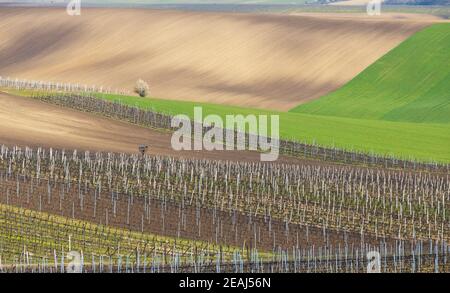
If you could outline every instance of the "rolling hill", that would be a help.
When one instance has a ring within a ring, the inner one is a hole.
[[[294,108],[292,112],[331,116],[407,122],[442,123],[450,123],[450,23],[432,25],[417,33],[370,66],[346,85],[334,92],[321,98]]]
[[[301,15],[249,14],[208,12],[168,11],[145,9],[125,9],[85,8],[80,17],[69,17],[62,8],[1,8],[0,13],[0,75],[23,79],[78,83],[132,90],[137,79],[142,78],[150,84],[152,95],[166,99],[204,102],[287,111],[301,103],[318,98],[342,86],[394,47],[416,32],[438,19],[412,15],[407,18],[386,14],[381,18],[369,19],[364,15],[317,14]]]
[[[435,161],[449,163],[450,159],[450,124],[412,123],[333,117],[287,112],[281,112],[215,104],[158,99],[153,97],[144,99],[134,96],[98,94],[98,98],[108,100],[172,115],[179,114],[185,114],[193,118],[194,106],[201,106],[203,110],[203,115],[215,114],[225,119],[226,115],[233,114],[250,115],[279,115],[280,125],[280,137],[287,139],[293,139],[318,145],[382,155],[394,156],[398,158],[411,159],[428,162]],[[105,146],[104,142],[110,140],[110,147],[116,147],[125,140],[128,144],[135,145],[139,139],[148,139],[154,150],[164,152],[164,144],[157,133],[149,133],[145,134],[144,129],[137,129],[132,125],[128,125],[127,136],[118,139],[111,134],[121,132],[116,130],[111,133],[111,127],[92,117],[80,121],[96,121],[94,125],[83,126],[75,123],[75,129],[84,133],[82,139],[74,140],[66,139],[73,136],[61,137],[62,127],[68,123],[56,123],[58,131],[45,131],[48,126],[48,119],[56,115],[45,115],[41,118],[43,112],[26,111],[21,103],[26,100],[12,98],[16,96],[30,96],[32,91],[22,91],[10,90],[9,104],[3,106],[0,116],[7,117],[8,122],[0,133],[0,141],[7,141],[11,144],[28,145],[47,145],[51,140],[53,145],[61,145],[69,149],[69,145],[81,146],[90,139],[99,140],[104,139],[97,144],[100,148]],[[230,152],[224,152],[236,158],[242,158]],[[23,131],[24,125],[28,125],[28,132]],[[242,154],[249,159],[252,154]],[[40,123],[33,123],[32,116]],[[170,147],[166,147],[166,153],[170,152]],[[42,124],[42,119],[46,122],[47,126]],[[55,123],[58,119],[49,120]],[[37,102],[30,100],[28,104]],[[24,110],[28,115],[23,115]],[[73,119],[63,118],[69,121]],[[42,131],[46,132],[44,137]]]
[[[340,87],[407,38],[437,20],[412,15],[406,18],[385,14],[379,19],[368,19],[360,15],[323,14],[305,15],[269,15],[140,10],[132,9],[85,9],[80,18],[70,18],[61,9],[40,8],[0,9],[0,75],[31,79],[102,85],[132,89],[137,78],[144,78],[150,82],[152,96],[160,98],[141,99],[134,96],[106,96],[100,97],[173,114],[184,113],[191,116],[194,105],[202,105],[205,114],[280,114],[280,135],[284,138],[316,143],[322,145],[422,160],[450,161],[450,124],[434,123],[408,123],[403,120],[383,121],[364,116],[351,115],[340,117],[276,111],[289,109],[300,103],[322,96]],[[440,48],[447,33],[446,26],[432,26],[435,43],[431,43],[428,39],[418,42]],[[11,128],[5,132],[12,142],[17,141],[17,124],[10,124]],[[442,69],[445,59],[430,65],[431,73],[437,67]],[[446,89],[444,81],[436,84],[436,94]],[[387,107],[381,99],[379,108]],[[413,65],[406,73],[415,72]],[[3,111],[8,115],[10,106]],[[24,136],[24,144],[30,136]],[[350,106],[358,104],[351,100]],[[444,116],[436,114],[443,121]],[[117,19],[128,20],[121,23]]]

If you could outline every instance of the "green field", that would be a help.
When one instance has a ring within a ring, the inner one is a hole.
[[[280,115],[280,137],[328,147],[337,147],[342,149],[393,156],[398,158],[450,163],[450,24],[436,24],[414,35],[368,68],[345,86],[333,93],[317,100],[300,106],[288,112],[281,112],[213,104],[158,99],[153,97],[145,98],[129,96],[94,94],[99,98],[168,114],[186,114],[192,118],[194,106],[203,106],[203,115],[214,114],[224,116],[230,114],[251,114]],[[7,90],[14,94],[30,96],[32,91]]]
[[[450,124],[450,24],[446,23],[431,26],[417,33],[377,61],[343,87],[330,94],[312,102],[294,108],[291,112],[319,115],[403,122],[438,123]]]
[[[201,106],[203,110],[203,115],[214,114],[222,116],[233,114],[279,115],[280,121],[280,137],[286,139],[293,139],[304,142],[317,144],[322,146],[335,147],[348,150],[360,151],[422,161],[450,162],[450,124],[412,123],[347,118],[287,112],[281,112],[213,104],[159,99],[155,98],[142,98],[135,96],[130,96],[95,94],[99,98],[172,115],[179,114],[185,114],[192,118],[194,106]],[[34,92],[3,89],[4,92],[24,96],[31,96]]]
[[[280,137],[287,139],[293,139],[325,146],[334,146],[345,149],[362,151],[411,159],[450,162],[450,23],[433,25],[417,33],[380,59],[343,87],[332,94],[298,107],[287,113],[211,104],[163,100],[154,98],[144,99],[136,97],[110,96],[102,96],[102,98],[170,114],[182,113],[193,117],[193,107],[197,105],[202,106],[204,114],[217,114],[223,116],[230,114],[278,114],[280,118]]]

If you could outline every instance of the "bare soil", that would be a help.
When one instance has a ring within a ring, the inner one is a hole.
[[[148,154],[178,157],[238,161],[260,161],[260,153],[252,151],[176,151],[172,149],[171,142],[172,133],[162,130],[151,129],[70,109],[49,104],[30,98],[15,96],[0,92],[0,143],[11,146],[56,148],[61,149],[132,153],[138,153],[138,145],[143,144],[149,145]],[[284,156],[280,156],[277,163],[290,163],[315,162],[312,160],[305,160]]]
[[[20,78],[60,82],[68,82],[127,89],[131,91],[137,79],[142,78],[149,82],[152,95],[159,98],[219,103],[223,104],[286,110],[335,90],[350,80],[372,63],[415,32],[432,23],[440,20],[435,17],[410,14],[406,16],[384,14],[380,17],[371,17],[365,14],[306,13],[293,15],[272,14],[171,11],[144,9],[124,9],[84,8],[80,17],[69,17],[62,8],[1,8],[0,13],[0,75]]]

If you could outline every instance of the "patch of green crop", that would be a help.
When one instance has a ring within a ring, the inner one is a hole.
[[[398,158],[450,163],[450,23],[433,25],[417,33],[387,54],[343,87],[330,95],[300,106],[288,112],[283,112],[205,103],[201,103],[130,96],[94,94],[99,98],[172,115],[185,114],[192,118],[195,106],[202,106],[203,115],[215,114],[220,116],[241,114],[245,116],[250,114],[261,115],[279,115],[280,123],[280,138],[312,143],[324,146],[384,155],[394,156]],[[7,90],[14,95],[30,96],[34,93],[30,91]]]
[[[450,162],[450,124],[412,123],[348,118],[285,112],[280,112],[240,107],[212,104],[158,99],[154,98],[142,98],[131,96],[106,95],[98,94],[99,98],[173,115],[178,114],[185,114],[192,118],[195,106],[202,106],[203,115],[214,114],[221,116],[238,114],[247,115],[251,114],[260,115],[279,115],[280,123],[280,137],[287,139],[293,139],[310,143],[316,143],[323,146],[336,147],[344,149],[361,151],[385,155],[391,155],[402,158],[430,161]]]
[[[317,100],[298,106],[290,112],[319,115],[402,122],[439,123],[446,124],[450,123],[450,23],[434,24],[417,33],[392,50],[344,86],[336,91]],[[446,141],[449,146],[450,141]]]
[[[450,124],[416,123],[335,117],[288,112],[280,112],[248,108],[202,103],[158,99],[154,98],[142,98],[134,96],[128,96],[96,94],[98,98],[121,103],[172,115],[179,114],[185,114],[192,118],[194,111],[194,106],[201,106],[203,110],[203,115],[215,114],[220,116],[240,114],[245,115],[253,114],[258,115],[279,115],[280,123],[280,137],[286,139],[293,139],[304,142],[313,143],[324,146],[384,155],[394,156],[398,158],[411,159],[422,161],[450,162]],[[32,96],[32,91],[3,90],[12,94],[26,96]]]

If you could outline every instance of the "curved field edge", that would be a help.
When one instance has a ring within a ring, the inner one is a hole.
[[[433,161],[446,163],[450,162],[450,128],[450,124],[411,123],[355,119],[286,112],[281,112],[212,104],[167,100],[152,98],[141,98],[134,96],[95,94],[96,97],[106,100],[125,104],[172,115],[183,114],[193,118],[194,106],[201,106],[203,110],[203,115],[214,114],[224,117],[231,114],[247,115],[251,114],[270,115],[279,115],[280,121],[280,137],[285,139],[313,143],[326,147],[335,147],[343,149],[396,157],[406,159],[429,162]],[[23,96],[31,96],[34,91],[16,90],[4,90],[10,93]]]
[[[405,39],[431,22],[441,21],[434,17],[411,16],[401,20],[389,15],[386,19],[373,19],[369,21],[359,16],[352,16],[341,19],[328,15],[317,14],[299,15],[255,14],[139,9],[85,8],[82,19],[72,19],[68,22],[66,16],[57,9],[49,8],[36,9],[2,8],[0,12],[0,76],[13,76],[30,80],[51,80],[56,78],[58,82],[102,85],[108,87],[132,89],[137,79],[141,78],[151,83],[151,91],[158,97],[167,99],[193,101],[286,111],[302,102],[318,98],[340,87]],[[140,41],[138,46],[131,42],[123,42],[131,37]],[[116,19],[123,19],[124,23],[118,23]]]
[[[413,35],[369,67],[343,87],[334,92],[319,99],[299,106],[290,111],[295,112],[309,114],[393,121],[431,123],[450,123],[450,23],[443,23],[430,26]]]
[[[149,262],[156,257],[160,258],[166,253],[177,253],[188,262],[188,253],[194,251],[203,252],[206,258],[214,260],[218,251],[222,251],[223,260],[230,260],[234,252],[241,251],[245,256],[246,251],[236,247],[203,242],[203,241],[169,237],[153,234],[137,232],[65,217],[4,204],[0,204],[0,266],[15,263],[17,258],[26,252],[31,255],[37,260],[44,258],[52,259],[54,252],[58,254],[76,251],[85,255],[88,261],[92,256],[122,256],[125,261],[126,256],[132,261],[136,260],[138,250],[141,257],[145,257]],[[262,253],[261,257],[270,257],[270,253]]]

